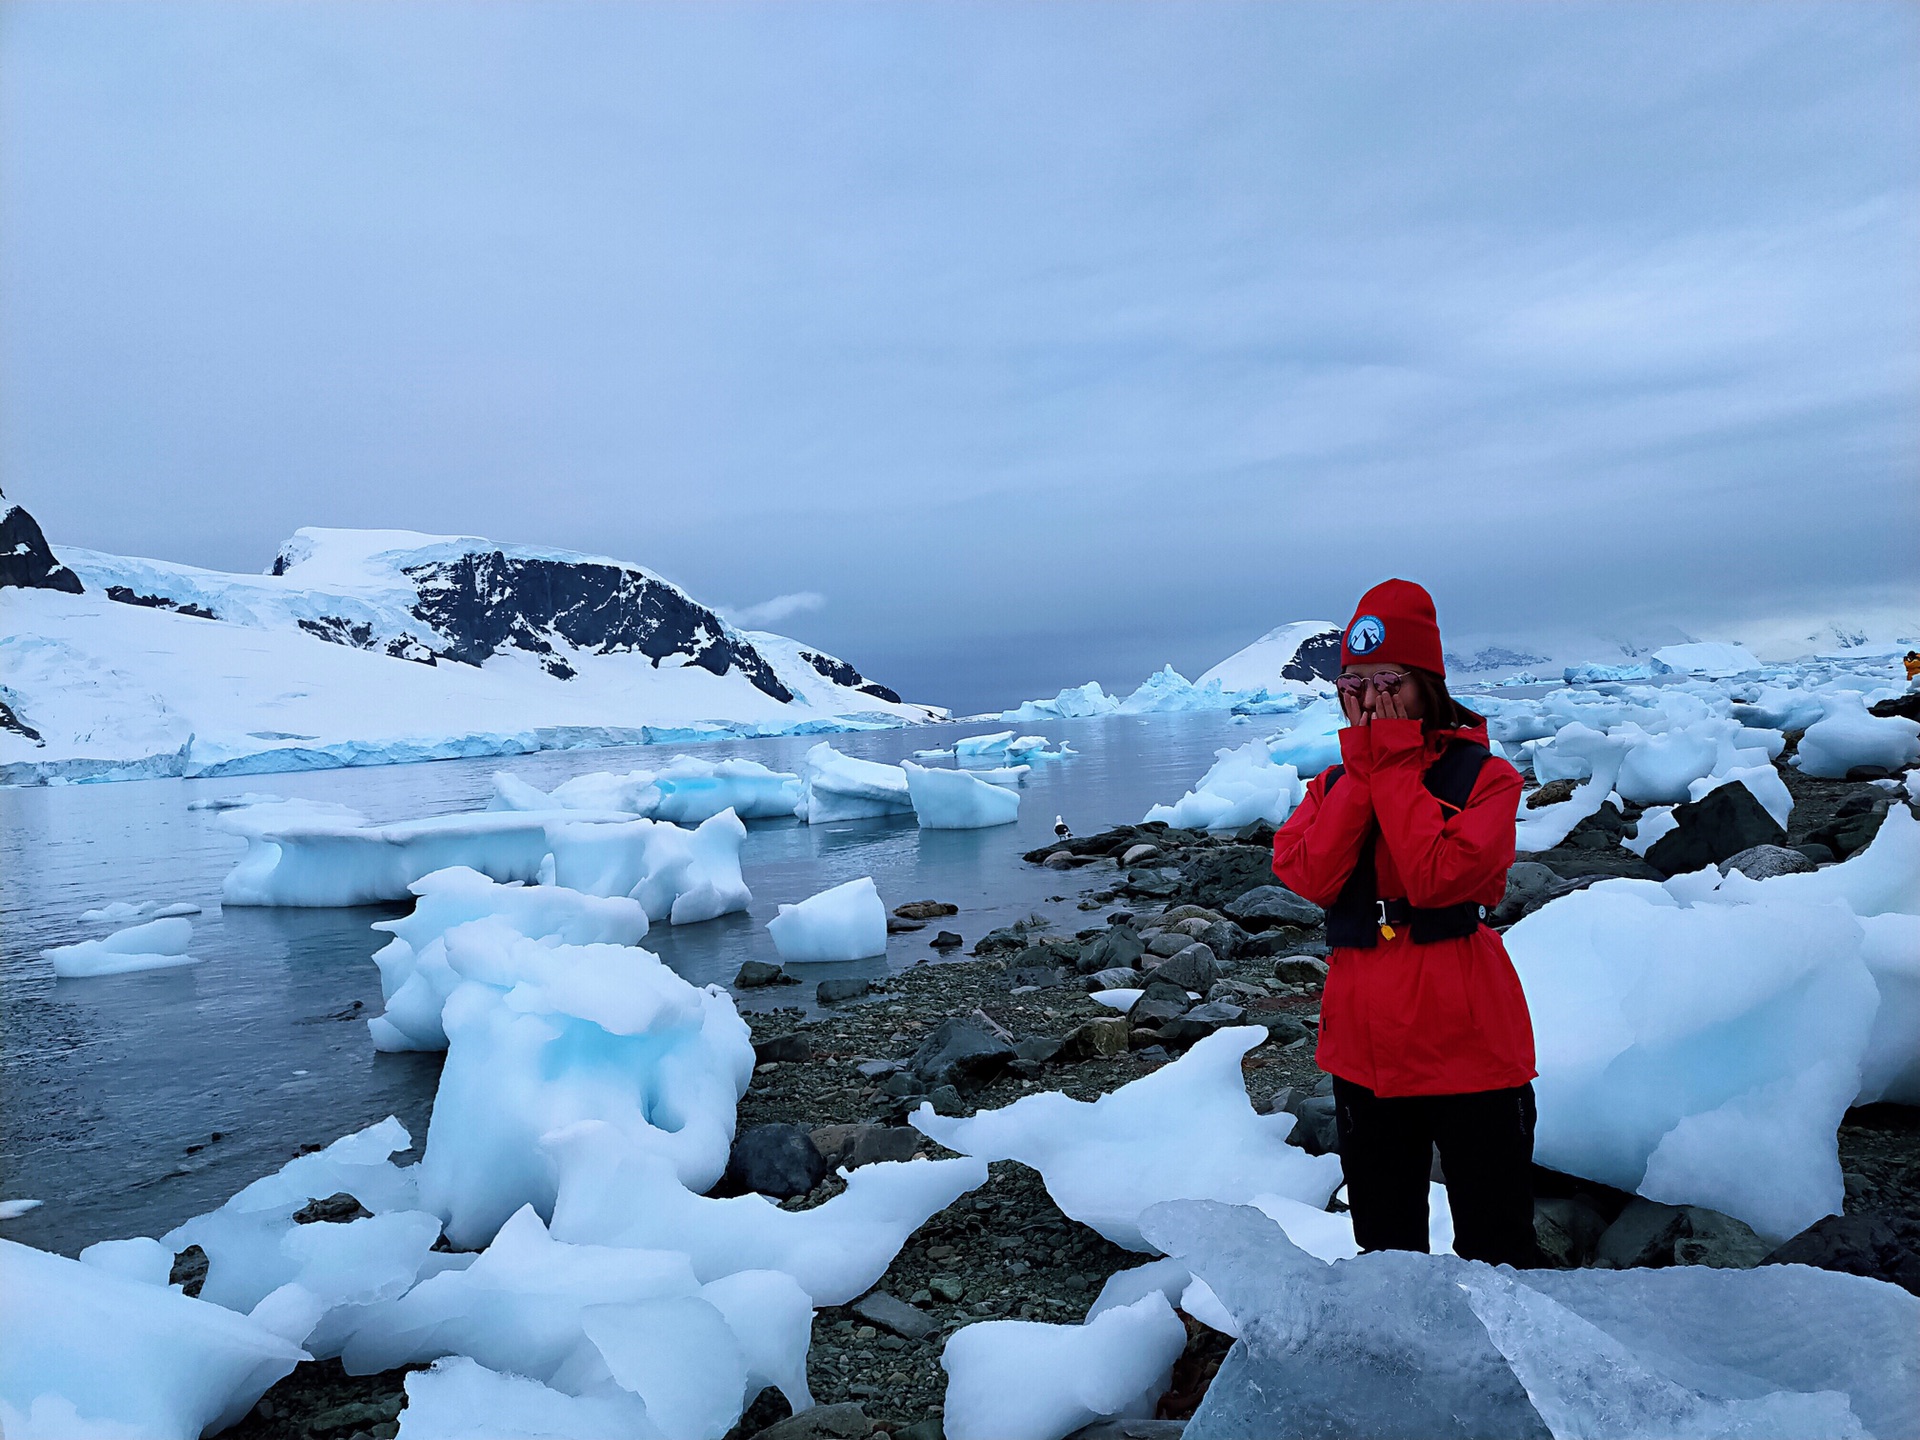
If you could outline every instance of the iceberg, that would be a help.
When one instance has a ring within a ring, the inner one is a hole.
[[[1007,730],[988,734],[964,737],[957,740],[951,749],[958,763],[996,762],[1007,755],[1009,747],[1015,736],[1015,731]]]
[[[239,1422],[267,1390],[308,1356],[295,1343],[221,1306],[9,1241],[0,1240],[0,1382],[0,1429],[12,1440],[75,1440],[86,1435],[131,1440],[195,1440]]]
[[[481,920],[454,928],[445,938],[447,964],[464,981],[450,993],[441,1015],[449,1046],[420,1167],[420,1204],[443,1218],[450,1240],[467,1248],[484,1242],[523,1204],[551,1215],[557,1177],[542,1137],[582,1120],[604,1120],[637,1148],[665,1157],[684,1184],[703,1192],[719,1179],[726,1166],[738,1098],[745,1093],[754,1062],[748,1029],[724,989],[692,987],[647,950],[604,944],[571,946],[526,939],[497,921]]]
[[[823,742],[809,750],[804,761],[801,782],[802,794],[794,813],[810,824],[911,813],[913,807],[903,768],[849,757]]]
[[[741,1269],[777,1271],[793,1277],[816,1306],[847,1305],[877,1283],[911,1234],[930,1217],[987,1180],[986,1164],[972,1158],[873,1163],[845,1172],[846,1190],[813,1208],[791,1212],[757,1194],[718,1199],[692,1194],[662,1160],[628,1144],[603,1124],[589,1122],[553,1133],[544,1141],[559,1168],[551,1234],[570,1243],[671,1251],[685,1256],[700,1281],[716,1280]]]
[[[1665,646],[1654,651],[1652,657],[1662,673],[1681,673],[1701,675],[1711,678],[1726,678],[1757,673],[1762,669],[1761,662],[1742,646],[1718,642],[1699,642]]]
[[[439,1050],[447,1046],[440,1011],[460,978],[446,962],[446,932],[470,921],[491,919],[530,939],[550,938],[569,945],[596,944],[637,945],[647,934],[648,918],[640,902],[623,896],[602,898],[556,885],[534,886],[502,885],[475,870],[461,866],[431,873],[409,887],[416,900],[412,913],[401,919],[375,922],[372,928],[393,937],[373,958],[380,972],[386,1012],[367,1021],[375,1048],[382,1051]]]
[[[1019,1321],[994,1321],[966,1325],[947,1341],[940,1360],[949,1377],[943,1410],[943,1430],[949,1440],[1058,1440],[1092,1421],[1118,1415],[1149,1415],[1170,1381],[1173,1364],[1185,1350],[1188,1333],[1164,1295],[1154,1290],[1129,1305],[1108,1308],[1077,1326]]]
[[[56,976],[63,978],[84,978],[178,967],[196,963],[195,957],[186,954],[194,928],[186,918],[168,917],[123,929],[105,938],[46,949],[41,955],[51,962]]]
[[[904,766],[910,795],[919,825],[925,829],[975,829],[1014,823],[1018,816],[1020,797],[1018,790],[995,782],[976,772],[925,768],[908,762]]]
[[[1290,764],[1276,764],[1266,744],[1253,741],[1238,748],[1216,751],[1216,761],[1194,788],[1173,805],[1151,806],[1142,823],[1163,822],[1175,827],[1208,830],[1231,830],[1261,820],[1277,827],[1284,822],[1305,793],[1296,769]]]
[[[792,816],[801,794],[801,778],[746,759],[709,760],[678,754],[656,769],[642,769],[620,774],[596,772],[571,778],[548,794],[506,773],[495,775],[495,793],[490,810],[545,811],[564,809],[621,813],[695,826],[730,808],[741,820]]]
[[[122,924],[131,921],[188,916],[201,913],[201,906],[187,902],[170,903],[157,901],[137,902],[115,901],[102,907],[85,910],[79,917],[83,922]]]
[[[910,1121],[919,1131],[956,1152],[989,1161],[1013,1159],[1040,1172],[1050,1196],[1063,1212],[1128,1250],[1151,1251],[1138,1226],[1141,1212],[1164,1199],[1193,1198],[1245,1201],[1276,1194],[1322,1208],[1342,1180],[1337,1156],[1311,1156],[1286,1142],[1294,1116],[1256,1114],[1245,1092],[1240,1058],[1268,1038],[1262,1027],[1234,1027],[1201,1039],[1179,1060],[1088,1103],[1056,1091],[1028,1095],[1005,1107],[964,1118],[938,1116],[924,1103]]]
[[[1065,688],[1052,698],[1027,700],[1015,708],[1001,713],[1000,720],[1021,724],[1043,723],[1054,720],[1100,716],[1115,713],[1120,709],[1120,701],[1105,692],[1097,682],[1090,681],[1079,687]]]
[[[794,905],[781,904],[778,915],[766,926],[782,961],[792,962],[853,960],[885,954],[887,937],[886,913],[871,877],[862,877],[828,889]],[[982,786],[995,794],[1005,794],[994,787]]]
[[[697,923],[747,909],[752,896],[741,874],[739,854],[746,837],[745,825],[730,810],[723,810],[689,831],[666,821],[634,819],[618,823],[596,821],[550,824],[546,830],[553,863],[551,882],[595,896],[628,896],[640,902],[649,920],[666,920],[675,925]]]
[[[1292,766],[1301,779],[1311,778],[1340,760],[1339,731],[1344,724],[1344,717],[1336,702],[1322,698],[1303,708],[1291,728],[1269,739],[1268,748],[1272,759],[1278,764]]]
[[[1242,1333],[1185,1430],[1190,1440],[1348,1435],[1425,1440],[1429,1437],[1854,1436],[1907,1434],[1920,1399],[1920,1361],[1909,1339],[1920,1319],[1920,1300],[1887,1283],[1790,1264],[1746,1270],[1689,1266],[1650,1270],[1515,1271],[1447,1257],[1385,1252],[1324,1264],[1298,1249],[1264,1217],[1249,1208],[1187,1200],[1155,1207],[1142,1218],[1146,1236],[1205,1283]]]

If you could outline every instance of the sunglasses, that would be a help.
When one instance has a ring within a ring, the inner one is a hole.
[[[1344,675],[1337,677],[1334,683],[1341,694],[1358,699],[1370,686],[1379,694],[1393,694],[1409,678],[1405,672],[1382,671],[1368,676]]]

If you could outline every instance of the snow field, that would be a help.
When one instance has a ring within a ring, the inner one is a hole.
[[[974,829],[1014,823],[1018,816],[1020,796],[1017,790],[994,782],[980,775],[959,769],[930,769],[908,762],[903,766],[915,815],[920,826],[926,829]]]
[[[778,953],[784,962],[842,961],[873,957],[886,953],[887,915],[871,877],[860,877],[816,894],[796,904],[779,906],[779,913],[766,926]]]
[[[46,949],[42,953],[60,978],[84,978],[178,967],[197,963],[187,952],[194,928],[189,920],[176,916],[148,921],[116,932],[106,938]]]

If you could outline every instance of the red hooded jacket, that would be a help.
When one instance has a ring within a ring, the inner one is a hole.
[[[1336,900],[1374,826],[1377,895],[1425,908],[1476,901],[1491,908],[1504,897],[1506,874],[1514,859],[1516,816],[1522,781],[1516,769],[1496,756],[1485,761],[1465,808],[1450,817],[1422,782],[1426,769],[1455,737],[1487,744],[1485,722],[1424,736],[1417,719],[1378,719],[1340,732],[1344,776],[1329,796],[1323,774],[1312,779],[1302,802],[1275,837],[1273,871],[1286,887],[1324,907]],[[1533,1033],[1525,997],[1499,935],[1484,925],[1468,936],[1415,945],[1404,926],[1371,949],[1337,948],[1330,955],[1316,1059],[1323,1070],[1387,1096],[1458,1094],[1520,1086],[1535,1077]]]

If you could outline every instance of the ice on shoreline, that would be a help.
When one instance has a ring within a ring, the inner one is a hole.
[[[855,960],[885,954],[887,939],[887,916],[871,877],[862,877],[830,888],[795,904],[782,904],[776,917],[768,922],[766,928],[782,960],[790,963]]]

